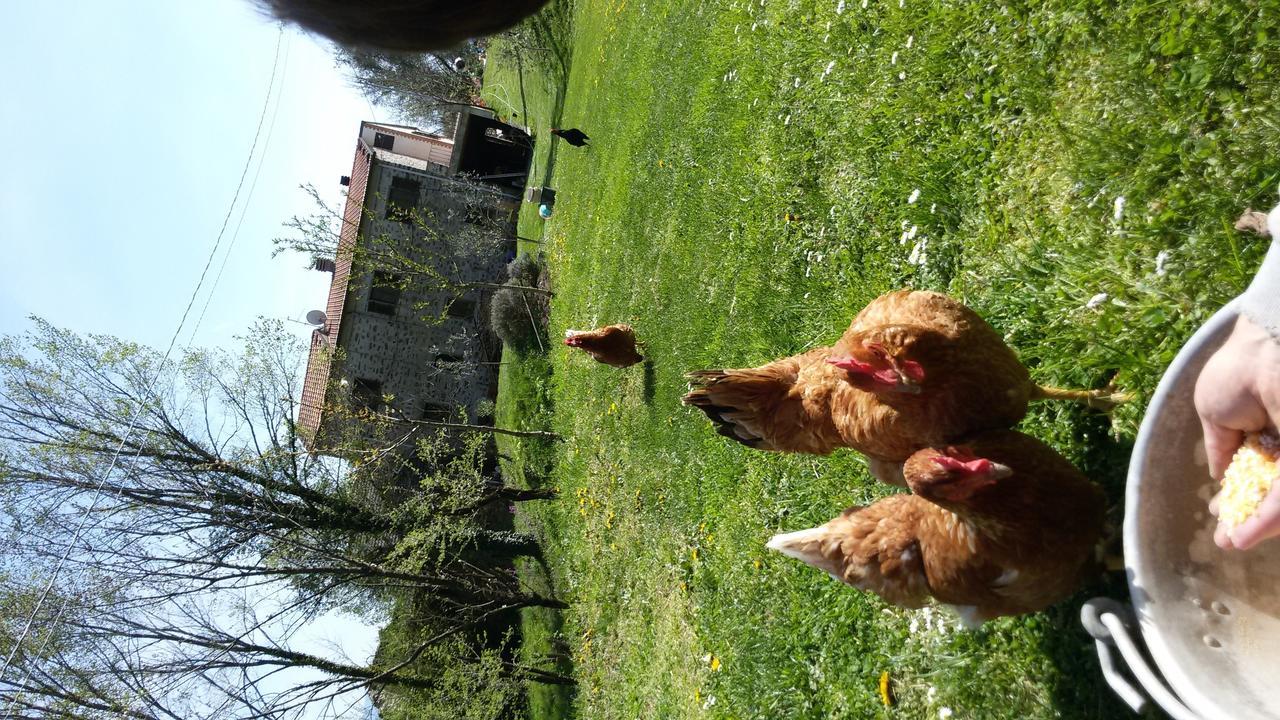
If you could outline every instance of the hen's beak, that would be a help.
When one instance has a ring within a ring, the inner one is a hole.
[[[1013,475],[1013,470],[1006,465],[999,463],[991,462],[988,474],[991,477],[995,479],[1001,479],[1009,477]]]

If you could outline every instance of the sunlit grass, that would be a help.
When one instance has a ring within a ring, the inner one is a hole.
[[[1074,620],[1081,597],[1125,592],[1119,578],[1085,588],[1075,600],[1033,617],[995,622],[975,634],[888,607],[762,547],[773,531],[806,527],[883,493],[851,452],[824,458],[766,455],[725,442],[678,402],[687,369],[756,364],[836,338],[859,307],[882,292],[904,286],[945,290],[964,298],[1002,331],[1042,383],[1100,387],[1113,382],[1139,398],[1110,418],[1067,406],[1038,405],[1023,426],[1071,456],[1118,501],[1132,435],[1163,368],[1194,327],[1244,286],[1266,246],[1229,228],[1240,209],[1270,205],[1280,174],[1278,11],[1255,3],[1151,3],[847,2],[578,0],[572,14],[572,61],[559,125],[581,127],[594,138],[591,149],[557,147],[552,182],[560,196],[542,237],[554,280],[551,338],[567,328],[628,321],[646,343],[652,378],[639,366],[620,372],[554,347],[549,362],[528,358],[518,379],[504,373],[502,402],[512,423],[551,425],[566,441],[537,450],[543,481],[561,489],[561,499],[529,509],[525,520],[542,530],[556,592],[574,603],[560,632],[580,681],[573,712],[590,718],[749,718],[936,717],[941,707],[970,718],[1126,717],[1102,684],[1090,642]],[[898,704],[885,709],[876,686],[888,670]]]

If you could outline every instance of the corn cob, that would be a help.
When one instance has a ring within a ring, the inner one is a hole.
[[[1269,434],[1251,433],[1246,436],[1245,443],[1237,450],[1223,476],[1221,493],[1218,498],[1218,520],[1229,528],[1233,528],[1241,524],[1254,514],[1269,491],[1276,476],[1280,474],[1280,438]]]

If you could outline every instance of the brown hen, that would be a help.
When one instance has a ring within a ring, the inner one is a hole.
[[[632,328],[625,324],[616,324],[590,331],[566,330],[564,343],[569,346],[582,349],[599,362],[615,367],[624,368],[640,362],[644,359],[637,351],[635,334]]]
[[[1029,400],[1044,398],[1072,399],[1107,408],[1122,397],[1105,391],[1072,391],[1039,387],[996,330],[959,301],[937,292],[903,290],[879,297],[862,311],[834,347],[817,349],[756,368],[694,371],[687,376],[695,386],[682,400],[707,414],[722,435],[758,449],[825,454],[839,447],[851,447],[868,455],[879,478],[893,482],[894,469],[915,450],[985,430],[1011,427],[1024,417]]]
[[[767,547],[808,563],[857,588],[874,592],[890,603],[907,608],[920,608],[931,598],[953,607],[969,628],[996,617],[1039,611],[1069,596],[1096,566],[1094,553],[1104,525],[1104,497],[1100,490],[1052,448],[1029,436],[1010,430],[986,432],[959,447],[925,448],[909,457],[903,470],[914,495],[892,495],[866,507],[853,507],[820,527],[774,536]]]

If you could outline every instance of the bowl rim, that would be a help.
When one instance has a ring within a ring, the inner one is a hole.
[[[1130,597],[1146,646],[1160,671],[1176,694],[1195,712],[1204,717],[1226,717],[1224,709],[1200,690],[1172,653],[1163,636],[1163,632],[1151,618],[1147,591],[1143,588],[1147,570],[1140,540],[1139,511],[1142,501],[1142,471],[1154,441],[1156,419],[1161,413],[1175,385],[1188,370],[1188,365],[1199,357],[1238,318],[1240,302],[1238,297],[1220,309],[1194,333],[1177,354],[1164,373],[1149,404],[1139,430],[1131,456],[1126,481],[1123,539]]]

